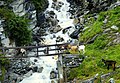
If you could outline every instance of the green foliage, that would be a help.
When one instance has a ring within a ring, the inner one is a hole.
[[[4,79],[5,72],[6,70],[4,66],[7,65],[9,65],[10,61],[9,59],[4,58],[0,58],[0,62],[2,74],[2,76],[0,76],[0,81],[3,81]],[[1,54],[0,54],[0,56],[5,56]]]
[[[0,17],[3,19],[5,19],[4,28],[4,29],[6,36],[8,36],[11,40],[15,41],[16,45],[19,46],[27,45],[31,43],[32,39],[32,33],[30,29],[28,28],[29,26],[28,22],[30,21],[24,16],[20,17],[15,15],[12,11],[5,7],[1,8],[0,9],[0,14],[1,16]]]
[[[103,34],[99,36],[98,36],[94,42],[93,45],[90,45],[95,49],[101,49],[105,48],[108,43],[110,39],[108,37],[107,39],[107,34]]]
[[[15,0],[4,0],[8,5],[14,1]]]
[[[4,29],[6,33],[6,34],[10,39],[14,40],[17,46],[21,46],[30,44],[31,43],[32,35],[31,31],[32,30],[28,29],[29,24],[28,26],[28,20],[26,18],[22,17],[15,16],[15,17],[9,19],[5,21],[5,24]]]
[[[83,62],[78,68],[72,69],[72,73],[71,71],[69,79],[71,79],[75,77],[76,77],[83,80],[83,79],[87,79],[94,76],[94,75],[98,73],[99,74],[103,74],[114,71],[112,69],[111,67],[110,70],[107,70],[107,68],[101,60],[102,58],[112,60],[118,61],[117,62],[116,66],[120,64],[120,50],[119,52],[120,48],[120,45],[115,45],[108,48],[106,50],[102,49],[98,49],[98,50],[93,48],[93,47],[90,46],[92,45],[87,45],[86,47],[86,51],[85,55],[87,56]],[[120,79],[120,76],[116,75],[118,76],[114,75],[116,76],[113,75],[113,76],[117,81],[119,77]],[[116,69],[116,71],[119,71],[119,69]],[[74,69],[74,73],[73,75],[73,71]]]
[[[34,4],[37,11],[43,11],[45,7],[45,5],[49,2],[46,0],[32,0],[30,1]]]
[[[70,80],[76,78],[78,74],[78,69],[76,68],[72,69],[71,69],[69,78],[68,79]]]
[[[86,23],[86,27],[89,27],[80,35],[80,39],[79,40],[83,42],[86,42],[92,39],[95,35],[99,34],[96,38],[92,44],[90,44],[86,45],[85,54],[84,54],[86,57],[82,64],[77,68],[71,70],[74,70],[74,75],[71,71],[70,77],[71,79],[75,77],[74,76],[80,79],[81,80],[87,79],[92,77],[96,74],[98,73],[99,75],[104,74],[111,72],[113,72],[112,68],[109,69],[111,70],[107,70],[107,68],[101,60],[103,57],[106,60],[115,60],[117,62],[116,66],[120,65],[120,44],[115,45],[113,44],[109,45],[109,43],[113,41],[114,37],[114,35],[116,32],[120,32],[120,21],[119,16],[120,18],[120,7],[117,7],[114,9],[99,13],[98,17],[96,21],[92,20],[91,22]],[[119,83],[120,81],[120,74],[118,73],[116,74],[110,75],[115,79],[116,83]],[[112,29],[110,29],[112,25],[113,27],[113,25],[117,26],[119,29],[118,31],[115,31]],[[110,31],[107,32],[102,32],[109,28]],[[120,69],[116,69],[116,73],[117,72],[120,72]],[[107,19],[107,22],[105,23],[102,22],[106,19]],[[107,81],[109,79],[108,77]],[[77,75],[75,74],[78,73]],[[92,16],[91,14],[90,16]],[[96,83],[98,83],[97,81]],[[91,23],[93,24],[90,24]]]
[[[0,8],[0,17],[4,19],[9,19],[15,16],[15,15],[12,11],[5,7],[4,8]]]
[[[113,25],[114,25],[118,27],[119,27],[119,32],[120,30],[120,18],[119,20],[120,14],[120,7],[118,7],[114,9],[106,12],[107,17],[108,15],[108,20],[109,20],[107,24],[106,23],[106,28],[108,28],[112,26]]]
[[[86,42],[96,35],[97,34],[101,33],[103,31],[101,27],[103,24],[102,22],[96,21],[97,22],[93,22],[95,23],[87,29],[84,33],[83,35],[82,33],[79,40],[82,41]]]
[[[3,81],[4,79],[5,71],[6,71],[4,67],[2,65],[1,69],[2,73],[2,76],[0,76],[0,81]]]
[[[105,30],[103,29],[109,28],[113,25],[117,26],[119,29],[118,31],[120,32],[120,18],[119,20],[120,14],[120,7],[117,7],[114,9],[103,12],[100,12],[98,16],[97,20],[91,19],[93,20],[88,20],[87,24],[86,22],[86,27],[90,27],[84,31],[83,34],[80,35],[80,39],[79,40],[83,42],[86,42],[93,38],[94,36],[98,34],[103,32]],[[84,17],[87,19],[87,17],[91,18],[93,18],[89,16],[93,16],[91,14]],[[107,19],[107,23],[104,24],[103,22],[106,18]]]

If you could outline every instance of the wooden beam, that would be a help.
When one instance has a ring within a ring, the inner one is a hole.
[[[27,46],[15,47],[0,47],[0,49],[17,49],[24,48],[25,49],[30,48],[34,49],[32,48],[40,48],[53,46],[58,46],[67,44],[69,43],[65,43],[63,44],[58,44],[46,45],[34,46]]]
[[[26,58],[35,57],[37,56],[22,56],[18,57],[16,56],[17,57],[9,56],[0,56],[0,58]],[[38,55],[38,57],[49,56],[56,56],[54,55],[66,54],[64,53],[56,53],[54,54],[50,54]]]

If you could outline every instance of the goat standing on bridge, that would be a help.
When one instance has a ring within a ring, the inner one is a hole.
[[[24,56],[26,54],[26,50],[23,48],[21,48],[17,50],[17,54],[15,55],[22,57],[20,56]]]
[[[82,51],[83,55],[85,52],[85,45],[78,45],[80,46],[68,44],[66,45],[62,45],[58,47],[61,49],[70,50],[75,52],[80,51],[78,52]]]
[[[85,45],[79,45],[78,49],[80,53],[80,51],[82,51],[84,55],[85,51]]]

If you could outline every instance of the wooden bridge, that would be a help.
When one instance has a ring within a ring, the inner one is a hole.
[[[58,55],[58,59],[57,63],[58,69],[58,76],[59,80],[58,78],[58,83],[67,83],[67,82],[66,78],[67,80],[66,73],[64,73],[65,70],[63,68],[63,64],[61,64],[62,62],[62,56],[63,54],[67,54],[65,51],[65,49],[61,49],[60,46],[70,44],[68,43],[64,43],[62,44],[58,44],[46,45],[32,46],[28,46],[14,47],[0,47],[0,58],[6,58],[16,60],[16,59],[20,59],[22,64],[22,59],[26,58],[35,57],[49,56],[53,56]],[[21,49],[25,49],[26,52],[26,54],[23,55],[22,53],[20,56],[17,54],[18,50],[20,50]],[[32,52],[36,54],[31,54],[30,57],[27,53],[32,53]],[[52,51],[55,53],[50,53],[50,51]],[[55,48],[52,48],[53,47]],[[40,53],[41,52],[43,53]]]
[[[64,49],[58,48],[62,45],[65,45],[69,43],[65,43],[63,44],[59,44],[45,45],[33,46],[29,46],[15,47],[0,47],[0,54],[1,54],[0,58],[22,58],[35,57],[50,56],[58,55],[62,54],[66,54],[64,51]],[[36,53],[36,54],[29,56],[27,56],[27,54],[19,56],[17,54],[18,50],[20,50],[21,49],[25,49],[26,51],[26,52],[30,53],[28,52],[32,52]],[[50,54],[50,51],[54,51],[54,53]],[[15,56],[8,56],[6,55],[11,55],[11,54]],[[41,55],[40,52],[43,52]],[[52,48],[53,47],[55,48]]]

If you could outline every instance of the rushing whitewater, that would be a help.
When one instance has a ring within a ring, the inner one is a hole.
[[[68,40],[72,40],[71,39],[68,34],[69,34],[73,31],[74,31],[73,19],[70,19],[71,15],[68,11],[70,7],[69,6],[70,4],[65,0],[57,0],[57,2],[54,2],[57,6],[58,3],[62,3],[62,4],[59,9],[59,10],[56,9],[51,6],[53,6],[53,1],[51,0],[47,0],[49,1],[49,5],[45,12],[46,18],[49,15],[47,14],[46,13],[47,12],[52,11],[54,12],[56,16],[55,18],[57,18],[59,20],[58,25],[60,25],[60,26],[62,29],[62,30],[58,32],[53,34],[54,33],[47,32],[48,34],[47,36],[43,36],[43,38],[45,38],[44,42],[42,43],[47,44],[53,44],[58,43],[57,41],[56,43],[56,38],[53,38],[53,36],[54,34],[57,38],[58,36],[64,38],[64,41],[63,42],[59,42],[60,43],[64,43],[70,41]],[[53,82],[57,83],[58,78],[58,74],[56,79],[50,79],[50,72],[53,70],[57,72],[56,67],[57,69],[57,63],[58,59],[56,55],[56,59],[54,56],[47,56],[47,57],[31,58],[30,57],[30,61],[36,65],[37,66],[39,67],[37,68],[43,67],[43,71],[41,73],[37,73],[37,72],[32,74],[30,77],[26,77],[19,83],[51,83],[51,81],[55,81]],[[71,28],[70,28],[68,32],[64,34],[62,33],[63,28],[64,29],[68,27],[73,27]],[[37,62],[34,62],[35,59],[37,59]],[[53,53],[52,51],[51,53]]]

